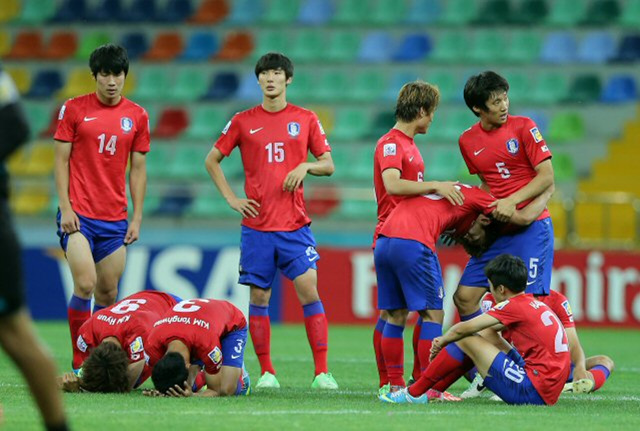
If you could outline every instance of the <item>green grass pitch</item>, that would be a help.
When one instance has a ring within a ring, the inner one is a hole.
[[[355,326],[330,326],[330,369],[341,386],[336,393],[318,392],[309,389],[314,369],[303,325],[281,325],[273,327],[272,342],[273,359],[282,388],[278,391],[254,391],[249,398],[203,399],[160,399],[143,397],[140,391],[125,395],[65,394],[65,405],[73,430],[124,430],[155,431],[169,429],[200,430],[279,430],[299,429],[316,431],[325,430],[474,430],[610,430],[640,430],[640,331],[581,329],[579,333],[587,354],[607,354],[615,360],[617,369],[604,387],[595,394],[563,396],[557,405],[552,407],[516,407],[481,399],[456,403],[403,406],[384,405],[376,399],[377,379],[371,344],[371,328]],[[4,410],[4,431],[41,429],[40,421],[21,378],[4,353],[0,353],[0,401]],[[71,358],[67,326],[65,322],[38,323],[40,336],[50,347],[61,370],[69,368]],[[248,347],[245,361],[254,383],[258,376],[259,366],[252,347]],[[458,395],[466,386],[466,382],[458,381],[450,391]],[[410,331],[406,331],[406,346],[410,347]],[[410,356],[407,349],[407,371],[411,365]]]

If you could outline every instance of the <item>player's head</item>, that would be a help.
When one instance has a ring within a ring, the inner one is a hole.
[[[153,368],[151,376],[155,389],[164,394],[176,385],[183,387],[184,383],[188,377],[188,369],[184,358],[179,352],[167,352],[156,364]]]
[[[93,75],[96,81],[96,93],[98,97],[103,103],[110,104],[115,104],[119,101],[124,85],[129,66],[129,62],[126,50],[123,47],[111,44],[106,44],[95,49],[91,54],[89,64]]]
[[[286,86],[292,82],[294,67],[290,59],[282,53],[270,52],[261,57],[256,64],[255,69],[255,74],[258,79],[258,82],[265,96],[271,98],[276,98],[285,92]]]
[[[527,282],[527,269],[522,259],[516,256],[508,254],[501,254],[489,262],[485,268],[485,274],[489,280],[490,290],[494,297],[500,302],[509,297],[525,291]]]
[[[440,92],[437,86],[420,80],[406,83],[401,89],[398,95],[395,112],[396,121],[405,123],[418,122],[416,133],[426,133],[433,119],[434,114],[440,101]]]
[[[497,222],[482,214],[479,214],[473,221],[466,232],[462,231],[460,235],[462,235],[455,239],[462,245],[465,250],[470,256],[477,257],[481,256],[491,245],[496,240],[499,235],[502,224]]]
[[[127,370],[129,363],[126,352],[120,346],[115,343],[109,342],[103,342],[92,350],[90,354],[82,365],[81,388],[89,392],[106,393],[121,393],[131,391],[127,374]]]
[[[506,79],[493,71],[486,71],[479,74],[471,76],[467,81],[464,88],[464,98],[467,105],[472,112],[478,117],[490,123],[498,126],[505,123],[507,120],[509,105],[508,93],[509,85]]]

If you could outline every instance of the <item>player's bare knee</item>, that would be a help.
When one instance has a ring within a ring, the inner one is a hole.
[[[268,306],[270,298],[270,289],[263,289],[256,287],[252,286],[250,292],[250,302],[252,305],[263,306]]]
[[[87,298],[91,296],[96,289],[97,283],[97,278],[93,275],[81,275],[76,277],[74,281],[75,293],[79,294],[83,297]]]
[[[387,322],[399,326],[405,326],[408,315],[408,309],[398,309],[396,310],[387,310],[388,314]]]
[[[610,357],[604,355],[600,355],[596,357],[598,365],[601,365],[605,367],[610,371],[608,372],[613,372],[614,370],[615,365],[613,361]]]
[[[113,289],[105,290],[97,289],[94,294],[95,300],[97,304],[104,305],[110,305],[115,303],[117,296],[117,289]]]

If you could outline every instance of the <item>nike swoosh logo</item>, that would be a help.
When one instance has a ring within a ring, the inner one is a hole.
[[[409,162],[412,162],[414,158],[413,156],[409,158]]]
[[[483,148],[477,151],[474,151],[474,155],[476,156],[480,154],[483,150],[484,151],[485,148]]]
[[[533,281],[529,281],[525,284],[528,286],[533,284],[537,281],[535,280],[531,280]]]
[[[240,357],[240,355],[231,355],[231,359],[236,359]]]
[[[310,263],[311,262],[312,262],[318,259],[319,257],[320,256],[316,255],[313,257],[308,259]]]
[[[264,128],[265,127],[259,127],[261,128],[254,129],[250,129],[250,134],[254,134],[258,132]]]
[[[85,115],[84,120],[86,122],[91,121],[97,119],[97,117],[86,117]]]

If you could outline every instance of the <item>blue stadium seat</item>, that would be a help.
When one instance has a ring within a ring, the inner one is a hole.
[[[87,11],[85,15],[86,20],[94,22],[99,22],[118,21],[123,14],[123,10],[121,0],[103,0]]]
[[[61,5],[55,14],[51,21],[61,23],[66,23],[76,21],[80,21],[85,19],[87,9],[85,0],[65,0]]]
[[[518,111],[513,114],[515,115],[522,116],[531,118],[538,127],[539,131],[544,135],[548,129],[549,125],[549,118],[547,114],[543,111],[539,110],[527,110],[520,112]]]
[[[406,22],[414,24],[422,24],[420,25],[436,22],[442,12],[442,8],[439,0],[412,0],[409,6],[405,19]]]
[[[128,22],[152,22],[158,19],[158,12],[155,0],[133,0],[130,6],[123,13],[121,20]]]
[[[393,60],[398,61],[419,61],[425,59],[432,49],[432,42],[428,35],[423,33],[413,33],[405,35],[405,36],[395,51],[392,56]]]
[[[618,62],[632,62],[640,60],[640,34],[632,34],[630,35],[624,36],[620,42],[615,59],[614,60]]]
[[[602,31],[595,31],[587,34],[580,44],[578,51],[577,57],[580,62],[602,64],[607,63],[610,59],[614,57],[616,49],[616,44],[614,36],[611,33]]]
[[[220,72],[215,75],[207,92],[204,96],[204,99],[219,100],[227,99],[234,96],[239,87],[239,79],[237,74],[233,72]]]
[[[169,0],[164,9],[160,11],[157,17],[159,21],[170,23],[173,22],[181,22],[185,21],[193,14],[194,10],[191,0]]]
[[[213,57],[219,48],[219,42],[215,33],[208,31],[199,31],[191,34],[188,40],[185,49],[178,59],[186,61],[205,61]]]
[[[638,100],[638,92],[635,80],[632,75],[614,75],[609,78],[604,88],[601,100],[608,103],[619,103],[634,102]]]
[[[137,60],[147,52],[149,48],[149,41],[145,32],[135,32],[131,33],[128,33],[123,36],[121,40],[121,44],[127,51],[130,60]]]
[[[358,55],[359,62],[367,62],[378,63],[387,61],[390,59],[394,44],[393,40],[390,34],[386,32],[379,31],[375,32],[371,32],[363,37]]]
[[[300,24],[313,25],[319,25],[327,23],[333,15],[333,7],[330,0],[305,0],[300,7],[297,20]]]
[[[258,19],[264,11],[263,2],[258,0],[234,0],[230,3],[231,11],[225,22],[241,25],[251,24],[258,20]]]
[[[53,96],[55,92],[56,92],[62,88],[64,84],[62,76],[58,70],[44,69],[40,69],[37,73],[27,94],[27,98],[48,98]]]
[[[385,99],[391,102],[395,102],[397,99],[398,93],[404,84],[409,82],[414,81],[419,78],[416,72],[408,71],[396,71],[392,76],[386,89],[384,95]]]
[[[239,100],[257,102],[261,101],[262,97],[262,91],[257,83],[257,79],[254,72],[248,72],[242,77],[235,97],[239,99]]]
[[[576,58],[577,48],[577,44],[573,35],[569,32],[554,32],[549,34],[548,34],[543,44],[540,60],[547,63],[558,64],[564,64],[574,62]]]

